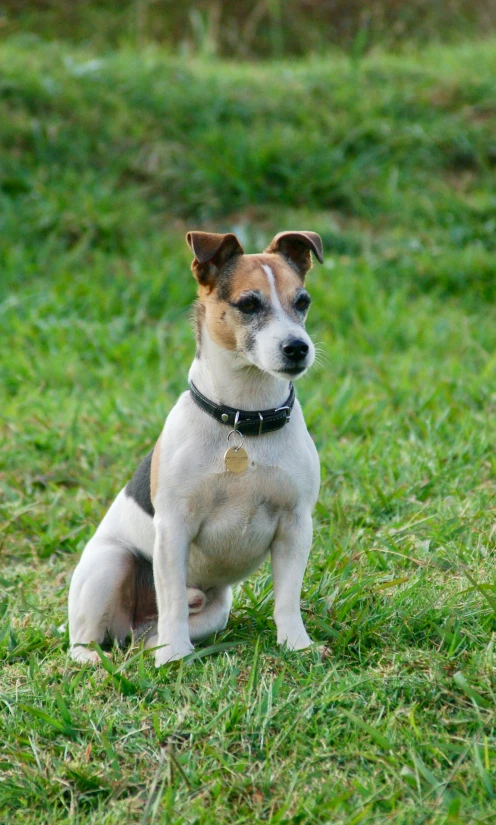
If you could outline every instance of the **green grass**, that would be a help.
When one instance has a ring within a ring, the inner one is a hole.
[[[344,58],[252,66],[164,58],[158,50],[98,54],[26,37],[4,41],[0,53],[0,487],[1,529],[0,816],[1,823],[316,823],[443,824],[494,822],[496,814],[495,663],[496,602],[495,549],[495,283],[496,43],[432,49],[405,57],[374,54],[357,64]],[[315,541],[302,595],[307,627],[328,648],[295,655],[276,648],[268,566],[237,591],[232,618],[225,633],[197,648],[199,658],[155,671],[150,655],[137,648],[112,652],[112,663],[94,671],[68,663],[65,621],[68,574],[107,506],[153,441],[185,380],[194,347],[187,313],[195,292],[184,231],[197,227],[237,231],[250,251],[257,251],[280,229],[307,228],[322,232],[327,262],[310,273],[308,284],[314,300],[308,327],[324,354],[298,390],[322,459],[322,488],[315,521]]]

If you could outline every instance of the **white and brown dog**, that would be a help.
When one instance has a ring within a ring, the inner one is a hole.
[[[183,393],[168,416],[158,442],[117,497],[85,549],[72,578],[69,597],[70,655],[78,661],[99,661],[97,652],[87,647],[90,642],[123,641],[131,632],[146,634],[148,647],[156,648],[156,666],[189,655],[195,642],[225,628],[232,603],[232,585],[244,579],[271,555],[278,643],[300,650],[311,645],[300,614],[300,589],[312,541],[312,511],[318,495],[320,478],[318,453],[309,435],[291,381],[305,373],[314,361],[315,349],[304,327],[310,300],[303,283],[312,263],[311,252],[322,262],[322,239],[313,231],[279,233],[264,253],[245,255],[236,236],[193,231],[186,236],[195,257],[191,268],[200,288],[196,310],[197,352],[189,373],[189,390]]]

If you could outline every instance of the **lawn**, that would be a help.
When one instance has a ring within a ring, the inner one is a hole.
[[[242,64],[167,56],[158,48],[97,50],[21,35],[0,42],[0,661],[0,822],[32,825],[146,823],[391,823],[395,825],[495,823],[496,457],[496,307],[496,40],[351,59],[338,54],[292,62]],[[259,251],[281,229],[312,229],[322,234],[327,261],[307,278],[313,302],[307,327],[320,348],[319,362],[297,388],[322,459],[322,488],[315,516],[315,540],[301,599],[308,629],[322,647],[298,654],[276,648],[269,565],[238,589],[227,631],[198,647],[191,660],[155,670],[151,655],[138,647],[112,651],[95,671],[68,662],[65,620],[69,573],[106,508],[155,439],[185,380],[195,348],[188,313],[195,293],[185,232],[193,228],[237,232],[249,251]]]

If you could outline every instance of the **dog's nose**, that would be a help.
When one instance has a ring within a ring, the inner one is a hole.
[[[309,349],[308,343],[300,339],[292,339],[282,346],[282,350],[287,359],[295,363],[302,361],[307,356]]]

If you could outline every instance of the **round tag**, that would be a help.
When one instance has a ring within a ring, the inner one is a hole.
[[[244,471],[248,465],[248,455],[246,451],[243,447],[231,447],[226,452],[224,456],[224,460],[227,470],[236,473],[240,473]]]

